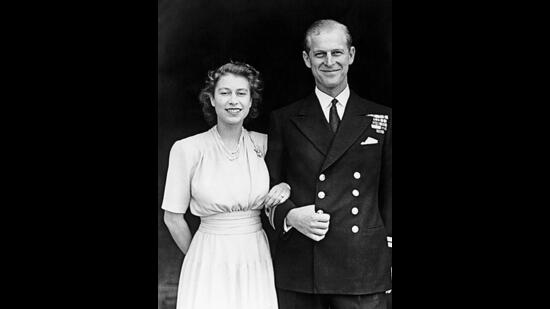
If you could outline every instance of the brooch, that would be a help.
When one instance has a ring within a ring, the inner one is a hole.
[[[369,114],[368,113],[367,117],[373,117],[372,124],[371,122],[371,127],[376,130],[377,134],[378,133],[384,134],[387,129],[387,123],[388,117],[387,115]]]
[[[253,148],[258,157],[261,158],[263,157],[263,153],[262,152],[258,147],[254,141],[252,137],[249,132],[249,134],[248,135],[250,139],[251,143],[252,141]]]
[[[255,144],[254,147],[254,151],[256,152],[257,156],[261,158],[262,156],[262,151],[256,148]]]

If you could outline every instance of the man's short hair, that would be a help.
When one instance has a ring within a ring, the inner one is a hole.
[[[344,32],[346,38],[346,42],[348,49],[352,46],[352,38],[350,33],[348,29],[345,25],[338,22],[334,20],[328,19],[324,19],[322,20],[318,20],[313,23],[306,31],[303,43],[303,48],[308,54],[310,50],[310,37],[314,35],[319,35],[322,30],[326,30],[330,29],[339,28]]]

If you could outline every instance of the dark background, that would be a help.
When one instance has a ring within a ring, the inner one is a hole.
[[[161,287],[182,262],[160,219],[160,202],[166,168],[167,151],[172,142],[207,129],[195,100],[206,71],[227,61],[229,57],[242,57],[265,73],[266,84],[264,113],[290,102],[313,90],[313,79],[300,58],[301,35],[312,20],[327,17],[338,19],[350,26],[357,49],[356,63],[350,69],[351,88],[366,98],[391,106],[391,1],[274,1],[268,2],[146,1],[113,3],[15,2],[5,3],[4,76],[2,116],[3,175],[4,183],[2,211],[4,274],[8,287],[7,298],[21,307],[44,307],[50,303],[57,308],[155,308]],[[545,125],[541,90],[544,50],[540,48],[545,11],[531,5],[401,1],[396,8],[399,49],[396,121],[396,173],[394,178],[397,228],[394,291],[405,307],[440,308],[493,308],[499,303],[518,308],[533,308],[542,291],[538,279],[545,278],[543,246],[547,217],[538,215],[544,207],[543,157]],[[265,130],[265,121],[251,122],[249,129]],[[165,303],[170,309],[174,298]]]
[[[248,129],[266,133],[269,111],[287,105],[311,93],[314,88],[314,81],[310,71],[304,64],[301,54],[303,37],[306,29],[315,20],[328,18],[338,20],[349,27],[356,50],[355,62],[350,68],[348,79],[351,89],[364,98],[392,107],[392,0],[321,1],[286,0],[278,1],[251,1],[247,0],[203,1],[197,0],[175,1],[158,0],[158,242],[158,264],[159,306],[169,308],[173,305],[183,255],[176,247],[162,221],[161,205],[169,151],[175,141],[204,131],[210,128],[203,119],[200,105],[197,98],[208,70],[214,69],[231,60],[249,63],[260,71],[265,83],[261,116],[247,125]],[[188,214],[192,229],[196,228],[198,220]]]

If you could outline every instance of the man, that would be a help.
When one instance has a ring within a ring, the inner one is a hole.
[[[307,30],[304,42],[303,61],[312,72],[316,86],[314,93],[299,101],[273,112],[270,119],[269,142],[266,160],[269,169],[272,184],[287,182],[291,188],[291,198],[269,211],[269,220],[278,237],[273,256],[277,290],[280,309],[299,308],[339,309],[348,308],[387,308],[387,293],[391,288],[391,267],[392,161],[392,123],[391,109],[363,99],[349,89],[347,77],[349,66],[353,64],[355,52],[347,27],[333,20],[319,20]]]

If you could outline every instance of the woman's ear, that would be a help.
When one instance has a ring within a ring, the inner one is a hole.
[[[212,107],[215,107],[215,104],[214,99],[211,94],[208,94],[210,101]]]

